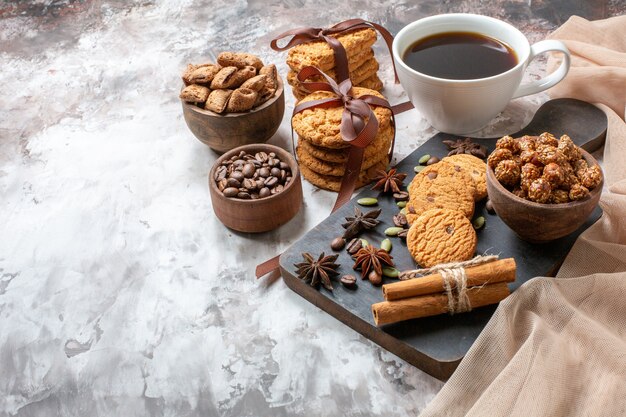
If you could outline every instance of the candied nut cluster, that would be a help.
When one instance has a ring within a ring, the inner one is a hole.
[[[488,157],[487,163],[494,171],[495,176],[499,182],[517,196],[534,202],[557,204],[586,199],[589,195],[589,191],[599,186],[602,181],[602,173],[600,167],[596,165],[589,167],[580,150],[573,142],[569,136],[565,135],[558,139],[546,131],[538,136],[524,136],[516,139],[506,135],[497,141],[496,148]]]
[[[180,98],[189,103],[195,104],[202,108],[218,113],[228,113],[248,111],[260,105],[273,97],[278,86],[278,77],[275,65],[264,65],[260,58],[254,55],[246,53],[222,52],[218,57],[216,64],[208,63],[197,65],[189,64],[182,77],[185,87],[180,94]]]

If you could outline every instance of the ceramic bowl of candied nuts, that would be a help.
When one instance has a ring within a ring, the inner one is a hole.
[[[568,135],[563,135],[559,139],[546,132],[538,136],[524,136],[516,139],[506,135],[497,141],[496,148],[488,157],[487,178],[488,194],[494,209],[499,217],[522,239],[534,243],[551,241],[570,234],[584,224],[598,204],[603,186],[603,173],[597,161],[587,152],[574,144]]]
[[[292,219],[299,211],[303,200],[301,180],[297,162],[291,154],[282,148],[268,144],[251,144],[232,149],[217,159],[209,174],[209,188],[213,209],[218,219],[226,226],[236,231],[252,233],[266,232],[277,228]]]
[[[215,63],[206,63],[198,65],[189,64],[182,76],[184,86],[180,93],[184,118],[189,128],[196,138],[219,154],[240,146],[253,143],[263,143],[270,139],[278,129],[284,115],[284,93],[283,84],[274,64],[265,65],[258,56],[246,53],[222,52]]]

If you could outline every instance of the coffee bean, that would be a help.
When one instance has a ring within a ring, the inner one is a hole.
[[[432,165],[439,162],[441,160],[438,157],[434,156],[430,158],[429,158],[427,162],[426,163],[427,166]]]
[[[244,177],[243,173],[242,173],[239,171],[235,171],[230,174],[230,178],[236,179],[236,180],[240,182],[243,181]]]
[[[408,234],[409,229],[404,229],[398,233],[397,237],[404,239],[406,239],[406,238]]]
[[[393,196],[396,201],[405,201],[409,199],[409,193],[405,191],[399,191],[401,192],[393,193]]]
[[[269,188],[265,187],[264,187],[262,188],[261,188],[259,193],[259,197],[264,198],[270,196],[270,192]]]
[[[257,185],[255,181],[251,179],[247,178],[245,178],[242,184],[245,189],[251,191],[256,189],[257,187]]]
[[[248,163],[243,166],[242,174],[243,172],[244,177],[249,178],[251,178],[254,174],[256,171],[256,169],[254,165],[250,163]]]
[[[491,214],[495,214],[495,210],[492,203],[490,199],[488,199],[485,205],[485,207],[488,213]]]
[[[338,251],[344,248],[345,244],[345,239],[344,239],[341,237],[337,237],[332,241],[330,245],[332,250],[337,251]]]
[[[225,195],[244,199],[251,199],[264,198],[282,192],[287,184],[292,180],[292,173],[288,163],[281,161],[274,152],[267,153],[262,151],[251,154],[242,151],[226,160],[222,161],[216,169],[214,176],[218,189]]]
[[[403,228],[407,226],[407,219],[405,215],[401,213],[397,213],[399,214],[393,216],[393,222],[396,227],[400,227]]]
[[[238,188],[241,186],[241,182],[237,180],[234,178],[230,177],[227,181],[227,186],[229,187],[233,187]]]
[[[223,196],[231,198],[237,196],[237,195],[239,192],[240,191],[236,188],[232,187],[228,187],[223,190]]]
[[[350,255],[353,255],[357,253],[362,247],[362,243],[360,239],[358,238],[354,238],[347,243],[346,250]]]
[[[255,155],[255,159],[262,163],[267,161],[268,157],[268,154],[264,152],[257,152]]]
[[[216,170],[214,178],[217,181],[219,181],[225,178],[226,178],[227,172],[227,167],[223,166],[221,166]]]
[[[357,281],[356,277],[352,275],[343,275],[340,279],[341,284],[345,287],[348,288],[352,288],[356,287]]]
[[[270,188],[275,186],[278,182],[278,178],[277,178],[273,176],[269,176],[265,181],[265,186],[270,187]]]
[[[418,163],[421,165],[425,165],[427,162],[431,157],[429,154],[425,154],[419,158]]]

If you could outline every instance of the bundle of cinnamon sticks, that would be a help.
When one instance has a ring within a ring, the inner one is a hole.
[[[388,324],[410,319],[431,316],[449,312],[449,300],[445,288],[444,280],[439,272],[431,275],[385,285],[382,288],[385,301],[372,305],[372,311],[376,325]],[[515,281],[516,267],[515,261],[512,257],[471,267],[465,269],[467,288],[466,292],[471,308],[475,308],[497,303],[511,294],[506,283]]]

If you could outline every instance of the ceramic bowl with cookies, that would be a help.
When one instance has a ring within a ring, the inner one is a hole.
[[[602,170],[596,160],[588,153],[576,145],[568,135],[563,135],[558,139],[550,133],[546,132],[538,136],[524,136],[520,138],[504,137],[497,141],[496,148],[488,157],[487,180],[488,193],[494,209],[500,218],[516,233],[524,240],[536,243],[551,241],[567,235],[579,228],[589,217],[597,205],[600,198],[603,182]]]
[[[198,65],[189,64],[182,76],[184,86],[180,93],[185,121],[196,138],[217,152],[222,153],[239,146],[254,143],[264,143],[272,137],[281,123],[284,112],[284,99],[283,84],[274,64],[265,65],[260,58],[252,54],[245,53],[223,52],[218,57],[216,63],[206,63]]]

